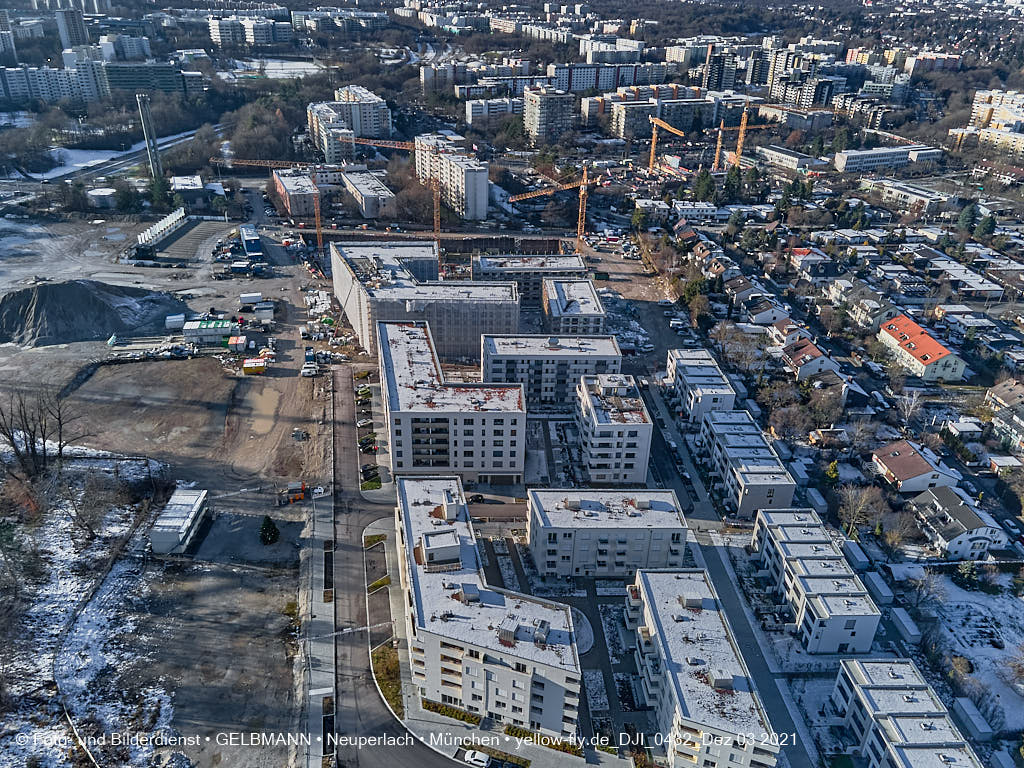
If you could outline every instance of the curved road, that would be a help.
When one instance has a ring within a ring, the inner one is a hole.
[[[367,626],[362,539],[363,530],[374,521],[395,515],[393,505],[367,503],[358,492],[357,468],[360,455],[353,449],[356,439],[351,366],[339,366],[334,372],[336,420],[334,435],[336,486],[334,498],[335,524],[335,613],[337,629]],[[372,679],[366,632],[354,632],[338,636],[335,645],[338,697],[335,730],[340,739],[356,737],[409,737],[409,732],[394,717],[381,698]],[[453,768],[460,764],[442,756],[415,739],[410,746],[371,746],[360,749],[343,745],[338,747],[338,766],[366,768]]]

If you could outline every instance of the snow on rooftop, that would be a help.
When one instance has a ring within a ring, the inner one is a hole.
[[[531,518],[535,515],[545,527],[566,528],[681,528],[687,525],[675,493],[671,490],[565,489],[530,489],[528,493]]]
[[[615,336],[561,336],[546,334],[537,335],[486,335],[482,337],[485,351],[490,355],[513,356],[568,357],[605,356],[622,356]]]
[[[662,663],[678,704],[680,715],[696,723],[734,733],[769,733],[773,730],[756,694],[748,671],[734,643],[731,630],[706,571],[640,571],[637,576],[643,602],[653,619],[652,638],[659,647]],[[712,687],[712,676],[717,682],[729,678],[732,688]]]
[[[420,411],[442,413],[455,411],[460,412],[500,411],[519,412],[524,410],[523,388],[521,384],[510,385],[490,384],[447,384],[428,327],[422,324],[403,322],[382,322],[377,324],[379,340],[380,367],[387,387],[389,408],[398,411]]]
[[[580,271],[585,272],[587,268],[582,256],[575,254],[557,254],[527,255],[509,254],[507,255],[485,255],[478,257],[479,268],[483,271],[500,271],[505,272],[528,271]]]
[[[549,314],[553,316],[573,315],[582,316],[605,316],[605,311],[591,280],[561,280],[549,279],[544,281],[545,305]]]
[[[206,502],[207,490],[195,490],[178,488],[173,493],[164,509],[152,526],[152,531],[167,531],[177,534],[190,524],[196,511]]]
[[[402,478],[397,481],[398,503],[406,541],[405,558],[409,573],[415,620],[419,629],[462,643],[466,643],[569,671],[579,671],[572,620],[568,606],[489,586],[484,577],[460,479],[456,477]],[[447,551],[457,554],[457,560],[444,559],[432,566],[420,562],[416,552],[425,538],[435,537],[443,533],[446,541],[430,543],[435,548],[448,544]],[[510,629],[516,640],[499,639],[498,628]],[[546,637],[536,633],[546,627]]]
[[[651,421],[633,376],[619,373],[620,374],[599,374],[582,376],[579,387],[583,400],[582,408],[585,415],[590,421],[599,425],[618,424],[647,424]]]
[[[331,243],[332,254],[341,259],[355,275],[370,296],[381,299],[401,300],[414,299],[429,300],[518,302],[518,287],[512,282],[441,281],[431,280],[422,282],[415,277],[408,265],[417,261],[433,262],[432,271],[436,276],[438,255],[434,243],[411,242],[364,243]]]

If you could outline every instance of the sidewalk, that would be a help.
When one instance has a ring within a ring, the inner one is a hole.
[[[309,614],[303,623],[306,631],[307,645],[307,671],[308,675],[305,706],[306,716],[305,728],[311,740],[306,756],[306,768],[318,768],[322,764],[324,742],[323,737],[328,728],[324,718],[334,713],[333,703],[325,709],[325,698],[336,702],[335,681],[335,642],[333,634],[336,628],[333,600],[333,581],[329,584],[325,583],[326,561],[328,555],[333,559],[334,552],[333,533],[333,499],[325,496],[318,505],[316,499],[312,500],[309,535],[306,540],[310,595]]]
[[[396,502],[397,494],[394,478],[391,473],[390,448],[389,442],[390,434],[380,392],[380,383],[368,384],[371,391],[371,405],[373,425],[373,429],[377,436],[378,454],[356,454],[360,457],[358,471],[363,463],[376,463],[379,468],[379,476],[382,484],[380,489],[364,490],[360,489],[360,495],[369,502],[391,504]],[[358,472],[356,476],[362,478],[362,473]]]

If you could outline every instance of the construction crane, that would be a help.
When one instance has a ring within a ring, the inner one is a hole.
[[[685,133],[671,125],[665,121],[653,116],[649,116],[649,121],[652,126],[651,145],[649,160],[648,171],[653,171],[654,169],[657,151],[658,133],[659,127],[680,137],[685,137]]]
[[[748,125],[748,112],[745,107],[741,117],[740,125],[737,127],[726,127],[723,119],[719,127],[714,160],[712,167],[712,171],[717,172],[721,170],[721,158],[723,142],[723,137],[725,132],[738,131],[739,135],[737,141],[737,146],[734,155],[734,164],[738,166],[741,159],[747,131],[766,129],[772,126],[767,125]]]
[[[581,178],[576,181],[565,183],[558,183],[551,187],[515,195],[509,198],[510,203],[554,194],[556,192],[579,188],[579,205],[577,231],[577,248],[581,248],[586,229],[586,209],[589,192],[589,185],[600,182],[600,177],[590,178],[588,166],[584,164]]]
[[[214,165],[230,167],[234,165],[272,168],[287,168],[298,167],[310,169],[310,178],[315,183],[315,167],[308,163],[273,160],[243,160],[219,157],[212,157],[209,162]],[[415,152],[417,146],[412,142],[371,139],[359,137],[341,137],[340,140],[357,145],[394,149]],[[440,257],[440,227],[441,219],[440,180],[432,175],[428,183],[432,193],[433,215],[433,238]],[[313,199],[318,254],[323,257],[323,233],[321,216],[320,196],[318,192]]]

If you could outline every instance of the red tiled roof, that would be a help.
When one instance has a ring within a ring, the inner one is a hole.
[[[897,341],[899,347],[907,352],[924,365],[929,365],[951,354],[950,350],[945,347],[920,326],[905,315],[899,315],[882,324],[881,331],[885,333]]]

